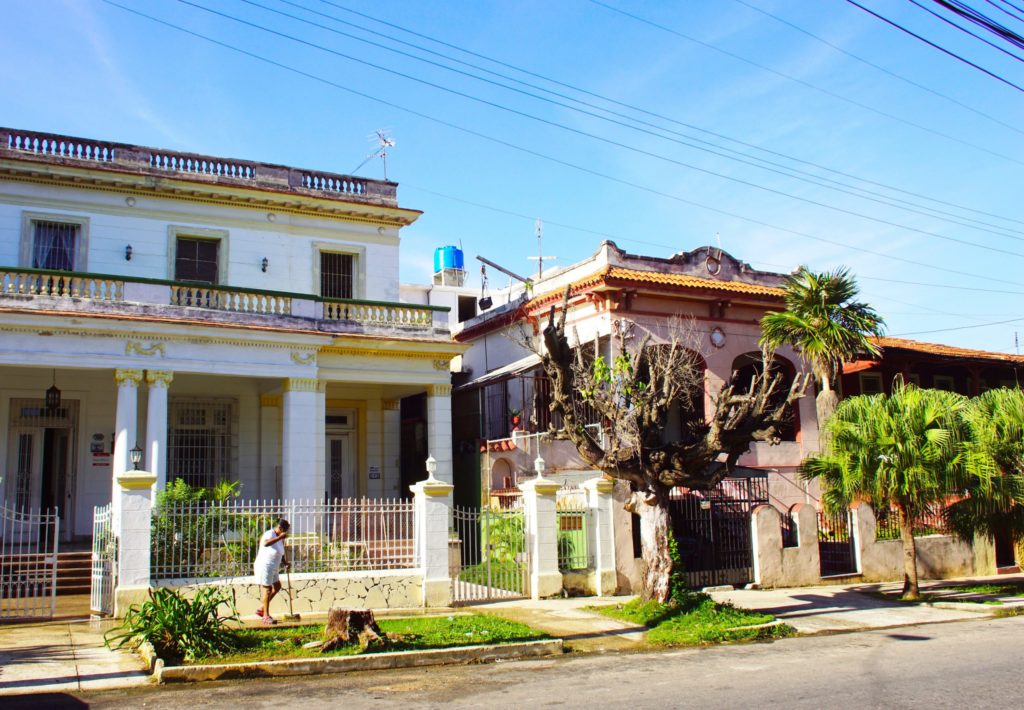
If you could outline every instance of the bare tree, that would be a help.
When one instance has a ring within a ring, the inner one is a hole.
[[[673,567],[669,544],[672,529],[668,495],[675,485],[701,489],[712,487],[735,468],[737,461],[753,441],[779,442],[779,429],[789,420],[793,403],[804,395],[809,376],[797,375],[788,391],[780,391],[782,377],[767,351],[749,383],[740,383],[735,372],[713,401],[713,413],[706,419],[696,414],[700,410],[690,404],[703,395],[704,374],[700,355],[687,346],[686,337],[678,328],[671,328],[666,342],[653,343],[648,334],[631,351],[625,337],[619,337],[619,354],[607,360],[596,348],[572,347],[564,331],[569,297],[568,288],[560,310],[553,307],[542,335],[545,348],[541,362],[552,384],[551,413],[560,417],[563,424],[557,435],[570,440],[587,463],[616,479],[630,482],[633,492],[625,507],[640,516],[642,552],[646,567],[641,596],[664,602],[670,598]],[[680,433],[666,432],[666,424],[674,406],[685,416]],[[597,425],[588,426],[588,419],[597,419]]]

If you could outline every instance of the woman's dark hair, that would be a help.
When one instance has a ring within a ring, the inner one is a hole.
[[[279,518],[275,524],[275,527],[280,528],[281,531],[286,532],[290,530],[290,524],[287,520],[283,518]]]

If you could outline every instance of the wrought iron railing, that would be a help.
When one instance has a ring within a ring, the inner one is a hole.
[[[413,502],[399,500],[337,499],[324,502],[308,501],[241,501],[213,502],[205,501],[163,505],[154,509],[152,524],[151,576],[154,583],[185,579],[209,579],[251,576],[261,537],[282,517],[292,525],[286,543],[286,555],[295,573],[312,572],[322,573],[411,569],[417,567]]]
[[[578,487],[565,485],[559,490],[556,499],[557,533],[558,563],[560,569],[565,571],[591,568],[593,565],[593,560],[588,543],[589,511],[584,490]]]

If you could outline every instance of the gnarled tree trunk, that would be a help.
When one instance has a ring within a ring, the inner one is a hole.
[[[669,504],[669,488],[656,483],[647,491],[633,493],[626,507],[640,517],[642,554],[646,567],[644,573],[641,593],[643,598],[658,601],[663,603],[668,602],[671,596],[671,582],[674,565],[670,550],[670,538],[673,534],[673,529]]]

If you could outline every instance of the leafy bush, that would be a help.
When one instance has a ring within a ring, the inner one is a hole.
[[[525,541],[524,526],[524,514],[520,512],[497,511],[483,510],[481,514],[480,524],[481,528],[481,534],[480,538],[483,549],[490,551],[491,561],[498,563],[512,563],[517,561],[524,550]]]
[[[239,621],[233,594],[221,589],[211,588],[200,588],[191,602],[172,589],[161,588],[150,591],[148,600],[138,607],[133,605],[127,611],[121,624],[107,632],[104,637],[106,645],[110,648],[120,648],[128,645],[134,648],[144,641],[150,642],[160,657],[173,661],[190,661],[227,652],[234,649],[236,634],[227,623]],[[220,612],[221,605],[227,605],[231,612],[225,615]]]

